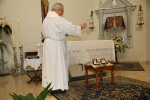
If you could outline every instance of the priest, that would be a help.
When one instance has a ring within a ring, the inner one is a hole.
[[[60,3],[55,3],[52,7],[52,11],[49,11],[43,22],[42,29],[42,33],[45,39],[44,41],[43,48],[43,56],[42,75],[42,87],[46,87],[48,84],[52,82],[53,91],[55,90],[59,90],[64,91],[69,89],[68,84],[68,72],[67,47],[66,36],[70,35],[77,36],[81,36],[81,29],[85,28],[87,25],[88,24],[84,23],[78,26],[73,24],[65,19],[66,18],[60,17],[63,15],[64,9],[63,5]]]

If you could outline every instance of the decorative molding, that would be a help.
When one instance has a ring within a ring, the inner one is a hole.
[[[104,34],[104,30],[102,26],[103,24],[103,19],[106,13],[107,14],[122,13],[126,13],[127,23],[127,32],[126,34],[127,42],[130,48],[131,46],[132,48],[132,37],[133,39],[132,30],[132,24],[133,20],[132,19],[132,14],[134,10],[135,12],[136,6],[137,5],[135,5],[129,1],[127,0],[105,0],[105,2],[104,2],[99,6],[98,10],[95,10],[96,13],[99,18],[99,37],[100,35],[99,39],[105,39]]]

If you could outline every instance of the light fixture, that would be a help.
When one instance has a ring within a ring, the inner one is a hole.
[[[92,30],[95,28],[94,25],[93,12],[92,10],[91,13],[89,20],[89,29]]]
[[[142,26],[144,23],[143,12],[141,4],[139,7],[138,16],[137,25],[138,25]]]

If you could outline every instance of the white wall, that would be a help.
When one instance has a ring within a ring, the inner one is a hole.
[[[10,25],[10,19],[13,18],[14,22],[14,26],[15,34],[17,34],[18,29],[17,26],[17,20],[19,19],[21,23],[21,35],[23,47],[24,52],[33,50],[37,50],[37,48],[36,44],[41,42],[41,27],[42,23],[41,12],[41,7],[40,0],[0,0],[0,16],[2,17],[6,17],[6,19],[9,23]],[[121,61],[145,61],[150,60],[150,57],[145,56],[147,55],[146,53],[150,54],[147,49],[148,41],[146,41],[148,35],[149,36],[147,31],[149,31],[147,22],[146,17],[150,15],[150,12],[146,10],[149,9],[147,3],[146,5],[146,0],[135,0],[131,0],[129,1],[138,6],[133,14],[133,48],[127,49],[127,51],[126,52],[122,54],[118,54],[118,60]],[[97,10],[99,6],[100,0],[49,0],[50,9],[52,8],[51,7],[54,3],[59,2],[63,4],[65,8],[64,15],[64,16],[67,20],[72,22],[74,24],[79,25],[84,22],[87,22],[88,16],[89,16],[91,11],[93,10],[93,11]],[[97,15],[94,12],[94,22],[95,28],[93,32],[87,32],[87,29],[82,30],[83,32],[81,33],[83,33],[81,37],[68,37],[67,40],[77,40],[81,41],[86,40],[97,40],[99,37],[99,24]],[[13,64],[13,57],[12,53],[13,51],[11,47],[12,44],[10,39],[6,38],[6,36],[2,36],[9,49],[5,51],[5,60],[9,61],[8,66],[10,66],[10,64]],[[142,10],[143,8],[144,14],[145,23],[141,28],[136,25],[137,16],[139,5],[142,5]],[[18,40],[18,36],[19,35],[15,35],[18,58],[18,62],[20,63],[19,56]],[[102,0],[103,2],[106,0]],[[148,15],[145,14],[147,13]]]
[[[137,0],[130,0],[130,2],[136,5],[137,5],[137,6],[133,14],[133,48],[127,49],[125,53],[120,55],[119,56],[118,60],[119,59],[123,61],[139,61],[143,62],[147,60],[146,57],[146,25],[147,23],[145,23],[142,27],[141,27],[136,24],[137,22],[137,18],[139,7],[139,5],[142,5],[142,8],[144,12],[143,16],[145,21],[146,22],[146,0],[138,0],[138,3]]]
[[[0,16],[2,17],[6,17],[6,19],[11,26],[11,20],[9,19],[13,18],[14,24],[15,37],[15,41],[18,58],[18,62],[20,63],[19,52],[18,35],[18,30],[17,21],[20,20],[21,36],[23,48],[24,53],[26,51],[37,50],[37,46],[36,45],[41,39],[41,26],[42,22],[41,15],[41,7],[40,0],[0,0]],[[9,63],[8,65],[10,68],[10,64],[13,64],[13,56],[12,43],[10,39],[5,36],[3,36],[3,39],[7,45],[8,49],[5,52],[5,60],[10,62]]]
[[[150,10],[149,12],[150,8],[150,0],[146,0],[146,22],[145,20],[146,26],[146,51],[147,57],[147,61],[150,61],[150,43],[149,45],[150,41],[150,18],[149,20],[150,16]]]

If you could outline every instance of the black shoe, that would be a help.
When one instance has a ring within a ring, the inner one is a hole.
[[[63,90],[58,91],[61,93],[66,93],[66,90],[62,91]]]
[[[54,90],[49,93],[53,94],[64,93],[66,93],[66,90],[63,91],[59,89],[60,90]]]
[[[59,90],[53,90],[49,93],[54,94],[59,93]]]

